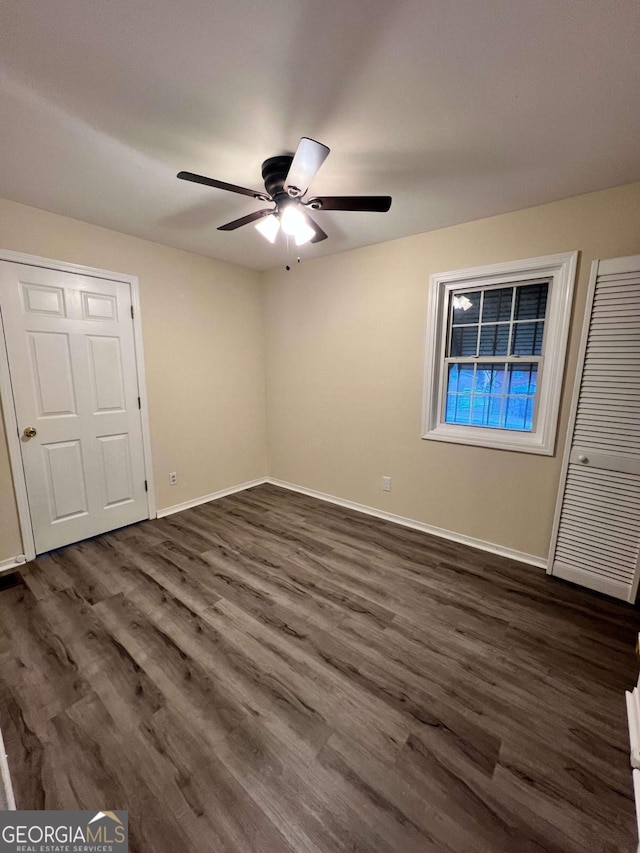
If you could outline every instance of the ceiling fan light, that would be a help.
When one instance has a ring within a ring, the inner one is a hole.
[[[256,223],[255,227],[269,242],[274,243],[280,228],[280,223],[275,215],[271,214],[263,218]]]
[[[294,236],[295,242],[297,246],[301,246],[309,242],[313,237],[315,233],[313,229],[305,221],[298,228]]]
[[[315,233],[309,224],[304,214],[295,205],[287,205],[280,215],[282,230],[287,234],[294,237],[297,246],[303,245],[311,240]]]

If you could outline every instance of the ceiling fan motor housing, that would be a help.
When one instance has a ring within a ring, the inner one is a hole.
[[[275,200],[277,195],[289,195],[284,191],[284,186],[293,158],[291,155],[281,155],[266,159],[262,165],[262,174],[267,192]]]

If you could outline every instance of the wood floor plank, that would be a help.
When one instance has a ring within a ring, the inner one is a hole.
[[[368,743],[369,748],[385,760],[393,761],[409,734],[410,726],[402,714],[371,692],[366,693],[353,677],[337,678],[334,669],[317,664],[325,662],[320,655],[310,655],[305,652],[300,653],[297,644],[292,644],[290,633],[284,641],[272,628],[266,627],[252,617],[247,617],[231,603],[221,602],[203,615],[207,622],[215,626],[221,635],[233,638],[250,652],[254,660],[260,661],[264,670],[273,674],[281,685],[289,689],[306,708],[313,709],[329,728]],[[332,639],[325,633],[325,644]]]
[[[398,848],[386,840],[371,824],[360,808],[362,803],[346,795],[346,786],[340,785],[308,751],[298,748],[287,749],[286,742],[267,729],[260,728],[254,720],[235,730],[221,747],[219,754],[222,761],[234,771],[242,782],[278,824],[282,823],[296,850],[326,853],[340,853],[345,850],[350,850],[374,853],[392,853]],[[423,853],[435,853],[431,847],[424,847]]]
[[[332,787],[343,786],[349,800],[357,802],[361,811],[367,813],[370,824],[397,849],[444,853],[462,849],[471,853],[483,852],[484,844],[472,819],[460,820],[452,806],[449,791],[445,797],[426,797],[405,780],[396,770],[380,762],[359,745],[334,734],[319,754],[318,762],[330,776]]]
[[[217,586],[218,591],[225,597],[233,598],[233,591],[250,598],[263,598],[272,605],[280,604],[291,609],[302,617],[323,627],[334,628],[346,616],[346,610],[342,604],[333,597],[317,594],[311,594],[300,585],[286,576],[272,575],[264,571],[263,566],[248,555],[210,550],[202,555],[210,565],[215,581],[226,586]]]
[[[475,837],[473,847],[488,851],[535,853],[577,853],[586,849],[602,851],[602,847],[585,848],[566,833],[567,823],[551,824],[542,812],[531,808],[528,802],[519,801],[505,780],[499,788],[494,774],[489,780],[455,748],[440,749],[429,728],[420,733],[411,735],[404,746],[395,768],[396,773],[415,792],[434,807],[444,811],[454,821]],[[465,845],[458,845],[457,850],[465,850]]]
[[[144,768],[144,780],[153,795],[175,819],[188,841],[184,849],[207,850],[245,850],[249,853],[287,853],[291,850],[281,832],[276,829],[259,804],[247,797],[246,792],[216,755],[204,749],[200,737],[183,724],[181,716],[176,716],[168,707],[157,711],[149,721],[135,729],[127,730],[124,737],[118,732],[111,731],[109,746],[116,738],[116,747],[122,744],[129,759],[136,767]]]
[[[185,551],[184,547],[174,548],[174,544],[162,538],[158,543],[153,537],[149,542],[144,526],[139,526],[138,534],[129,536],[126,540],[114,541],[107,536],[99,537],[109,544],[114,551],[111,572],[116,572],[119,578],[120,591],[129,590],[136,574],[139,579],[145,577],[157,587],[157,593],[165,593],[181,601],[188,607],[195,611],[203,610],[220,599],[212,584],[208,582],[209,566],[198,556]],[[121,577],[123,572],[129,575],[129,579]]]
[[[145,765],[137,766],[126,749],[127,740],[119,734],[98,696],[90,694],[50,721],[48,734],[45,744],[45,770],[43,774],[46,793],[46,807],[53,809],[69,808],[88,809],[96,808],[96,803],[110,802],[110,809],[125,809],[137,815],[144,815],[144,821],[134,821],[129,824],[130,850],[168,853],[189,848],[188,837],[172,812],[166,808],[166,804],[150,790]]]
[[[638,679],[634,647],[640,624],[639,610],[549,577],[539,570],[266,484],[162,519],[140,523],[51,553],[24,567],[15,584],[0,586],[0,719],[19,808],[128,808],[132,851],[139,853],[579,853],[628,853],[636,841],[624,693]]]
[[[89,684],[83,676],[76,662],[69,654],[65,644],[59,639],[42,618],[41,609],[31,590],[23,586],[5,594],[7,609],[0,629],[8,641],[5,647],[6,651],[0,657],[0,672],[5,683],[10,686],[23,714],[25,724],[34,732],[41,732],[49,719],[77,701],[90,690]],[[13,606],[9,606],[13,595]]]
[[[159,707],[166,705],[174,709],[177,715],[188,716],[192,725],[205,736],[213,747],[244,719],[245,713],[240,704],[230,697],[208,673],[205,666],[197,659],[186,653],[166,629],[148,620],[122,593],[96,605],[95,612],[114,643],[122,647],[162,697],[158,703]],[[191,621],[195,613],[186,617]]]
[[[0,662],[0,726],[9,763],[14,794],[18,809],[24,803],[30,804],[27,808],[36,809],[44,808],[46,793],[42,780],[43,752],[43,740],[28,727],[18,698],[4,679],[6,661],[3,658]]]

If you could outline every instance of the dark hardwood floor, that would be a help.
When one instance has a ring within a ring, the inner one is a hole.
[[[542,571],[265,485],[161,520],[139,524],[43,556],[23,571],[24,583],[0,590],[0,717],[19,808],[129,809],[130,850],[148,853],[356,853],[542,853],[635,851],[635,827],[624,695],[638,677],[633,645],[640,625],[639,611],[548,577]]]

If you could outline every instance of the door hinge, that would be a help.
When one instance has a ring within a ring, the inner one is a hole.
[[[141,399],[139,395],[137,398],[138,404],[138,408],[141,409]]]
[[[145,492],[148,492],[148,484],[146,479],[144,482],[145,490]]]
[[[134,309],[133,305],[131,305],[130,309],[131,315],[132,320],[134,317]]]

